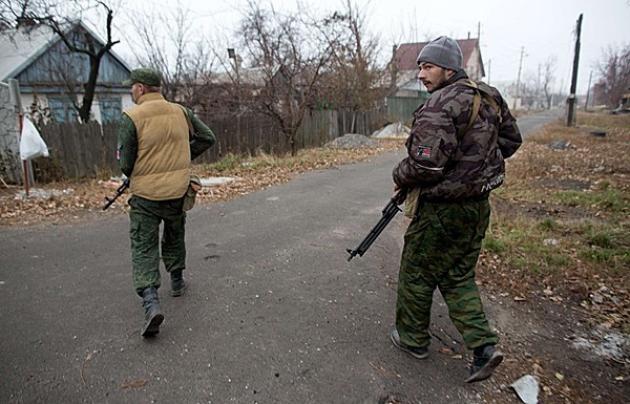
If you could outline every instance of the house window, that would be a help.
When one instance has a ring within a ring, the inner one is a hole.
[[[101,124],[116,122],[120,119],[122,111],[122,101],[120,97],[112,97],[104,98],[100,97]]]
[[[51,118],[56,122],[62,123],[65,122],[76,122],[78,119],[78,114],[72,103],[69,99],[62,97],[48,97],[48,104],[51,114]]]

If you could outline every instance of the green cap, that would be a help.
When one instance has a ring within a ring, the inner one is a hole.
[[[161,87],[161,74],[153,69],[147,68],[138,68],[140,69],[135,69],[130,72],[130,75],[128,80],[123,81],[123,85],[127,86],[131,86],[135,83],[139,83],[154,87]]]

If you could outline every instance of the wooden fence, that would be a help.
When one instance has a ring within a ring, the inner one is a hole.
[[[388,119],[395,122],[398,121],[410,123],[413,118],[413,113],[421,104],[425,102],[428,97],[423,95],[419,97],[397,97],[393,96],[387,97],[387,115]]]
[[[48,147],[50,158],[39,158],[34,161],[34,173],[37,180],[44,182],[55,180],[75,178],[94,177],[98,175],[111,174],[120,172],[115,156],[117,141],[117,124],[111,124],[101,125],[95,121],[83,125],[75,123],[52,123],[42,128],[41,135]]]
[[[120,173],[116,159],[117,135],[117,124],[101,125],[95,122],[84,125],[74,123],[58,124],[50,124],[42,128],[41,134],[49,148],[50,158],[40,158],[33,161],[36,180],[44,182],[63,179],[91,177]],[[214,131],[217,141],[213,147],[197,159],[195,163],[211,163],[219,160],[229,153],[236,154],[255,155],[261,151],[270,154],[282,154],[290,152],[290,145],[287,138],[268,117],[261,115],[243,115],[222,119],[214,119],[210,116],[199,116]],[[354,126],[354,132],[368,135],[385,124],[385,113],[381,110],[362,112],[322,110],[324,111],[308,111],[296,136],[297,149],[321,146],[333,139],[351,131]]]

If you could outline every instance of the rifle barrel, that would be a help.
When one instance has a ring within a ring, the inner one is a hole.
[[[345,250],[350,254],[348,261],[349,261],[357,255],[362,256],[368,249],[398,212],[402,210],[398,207],[398,203],[401,203],[404,198],[402,198],[400,193],[393,198],[392,198],[382,211],[382,216],[375,226],[370,231],[367,236],[363,239],[357,248],[353,250],[349,249]]]
[[[107,209],[115,202],[117,198],[121,196],[129,186],[129,179],[125,179],[123,182],[117,189],[114,196],[110,198],[106,196],[105,199],[107,202],[103,207],[103,211]]]

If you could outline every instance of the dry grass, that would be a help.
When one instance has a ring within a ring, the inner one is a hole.
[[[402,144],[402,140],[380,140],[378,148],[366,148],[345,150],[341,149],[319,148],[302,150],[295,156],[274,156],[263,154],[253,157],[245,157],[229,155],[219,162],[204,166],[196,166],[194,172],[202,176],[225,176],[238,178],[236,182],[211,188],[205,188],[200,195],[201,201],[225,200],[276,184],[286,182],[299,173],[311,170],[323,169],[364,160],[385,151],[399,148]]]
[[[595,322],[622,329],[630,334],[630,264],[630,169],[627,157],[630,153],[630,116],[615,116],[600,114],[580,114],[577,121],[582,125],[577,128],[567,128],[557,124],[551,125],[529,138],[515,158],[509,161],[506,185],[493,195],[495,210],[491,229],[486,240],[480,266],[481,279],[502,288],[509,288],[516,294],[532,294],[561,301],[573,302],[582,307]],[[570,148],[560,151],[551,149],[548,144],[557,140],[568,142]],[[589,133],[596,128],[606,129],[607,137],[599,138]]]
[[[602,114],[578,114],[579,128],[567,128],[559,124],[552,124],[528,138],[515,157],[507,162],[507,183],[492,195],[493,215],[478,267],[478,279],[490,293],[515,300],[523,312],[532,313],[557,335],[570,335],[578,329],[576,322],[585,321],[589,329],[600,328],[630,334],[630,184],[628,160],[630,149],[630,116],[614,116]],[[528,371],[537,376],[543,388],[541,399],[549,403],[593,402],[600,397],[620,397],[622,391],[616,378],[628,372],[628,364],[613,364],[572,371],[566,348],[551,349],[511,332],[511,344],[503,345],[510,358],[497,378],[508,384]],[[563,317],[573,319],[571,329],[564,329],[548,315],[549,311],[562,313]],[[566,150],[553,150],[548,146],[559,139],[569,144]],[[594,129],[605,129],[608,136],[601,138],[589,134]],[[558,373],[569,372],[573,377],[559,378]],[[526,348],[531,354],[524,354]]]

